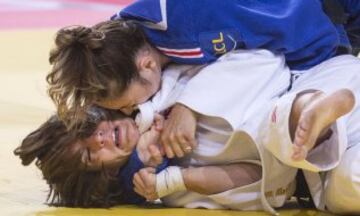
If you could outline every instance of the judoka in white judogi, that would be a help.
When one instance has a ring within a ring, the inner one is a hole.
[[[211,208],[227,208],[245,210],[251,210],[264,209],[274,213],[273,207],[280,207],[294,192],[294,180],[298,167],[313,171],[325,171],[333,169],[339,162],[342,154],[346,147],[345,127],[341,121],[333,125],[334,134],[322,147],[311,152],[306,161],[294,163],[290,160],[292,142],[288,133],[288,119],[295,94],[290,94],[278,99],[286,90],[289,84],[290,72],[285,65],[283,57],[263,50],[256,50],[252,51],[239,51],[227,54],[221,58],[215,63],[203,69],[189,81],[176,101],[184,104],[200,114],[197,131],[198,147],[191,155],[181,161],[179,165],[205,165],[224,164],[245,161],[262,164],[263,170],[262,180],[253,184],[209,196],[206,196],[191,192],[180,192],[163,198],[165,205],[192,208],[200,207]],[[312,192],[317,207],[323,209],[324,197]],[[308,74],[312,75],[318,71],[327,71],[326,65],[313,68]],[[309,187],[321,190],[321,181],[315,180]],[[274,122],[273,107],[277,107],[276,119]],[[300,85],[297,80],[292,92]],[[340,61],[338,70],[345,64]],[[305,175],[310,179],[313,173]],[[357,65],[356,61],[349,63]],[[164,73],[164,82],[166,79],[166,73]],[[331,62],[337,62],[340,60],[336,59]]]

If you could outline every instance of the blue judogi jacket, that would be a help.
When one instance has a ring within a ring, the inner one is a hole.
[[[134,188],[133,179],[134,176],[136,172],[145,167],[143,163],[140,159],[136,150],[134,150],[130,156],[127,163],[122,167],[121,167],[117,176],[124,190],[124,198],[126,203],[131,204],[142,204],[146,202],[145,198],[136,193],[133,189]],[[164,169],[169,166],[169,159],[165,158],[163,158],[163,160],[161,164],[156,167],[156,173],[158,173]]]
[[[307,69],[335,55],[336,50],[340,40],[336,28],[322,9],[322,2],[318,0],[139,0],[125,8],[111,18],[134,20],[140,23],[151,43],[176,63],[191,64],[202,64],[214,61],[221,55],[234,49],[251,49],[262,48],[270,50],[276,53],[283,53],[290,68],[300,70]]]

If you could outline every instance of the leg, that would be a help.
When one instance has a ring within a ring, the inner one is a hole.
[[[325,187],[325,204],[328,210],[334,213],[343,214],[353,214],[360,215],[360,207],[359,203],[360,197],[360,143],[357,143],[350,148],[346,150],[339,165],[333,170],[328,173],[327,178],[327,183]]]
[[[340,117],[348,113],[354,107],[355,101],[353,93],[347,89],[341,89],[329,95],[326,95],[319,91],[308,91],[300,93],[294,102],[291,112],[290,121],[290,134],[293,141],[293,151],[292,159],[297,161],[305,159],[309,150],[310,150],[315,146],[317,142],[329,136],[329,126],[333,123]]]

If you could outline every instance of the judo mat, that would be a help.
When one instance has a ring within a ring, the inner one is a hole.
[[[223,210],[187,209],[166,208],[157,206],[138,207],[134,206],[120,206],[107,209],[81,209],[48,207],[45,203],[48,188],[34,164],[28,167],[23,167],[18,158],[13,155],[14,148],[18,146],[24,136],[35,129],[53,113],[55,109],[47,95],[45,77],[50,68],[48,61],[48,54],[53,42],[55,31],[61,27],[76,24],[90,25],[102,20],[107,19],[114,13],[132,1],[129,0],[14,0],[0,0],[0,133],[1,137],[0,144],[0,215],[5,216],[10,215],[19,216],[24,215],[47,216],[83,215],[92,216],[102,215],[131,216],[189,216],[193,215],[202,216],[226,216],[269,215],[263,212],[246,212]],[[283,215],[307,215],[312,216],[319,215],[331,215],[314,210],[302,210],[293,205],[279,212]]]

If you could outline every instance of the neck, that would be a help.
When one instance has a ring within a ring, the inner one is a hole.
[[[158,57],[161,68],[163,68],[168,64],[171,62],[169,57],[168,57],[159,51],[160,50],[154,49]]]

